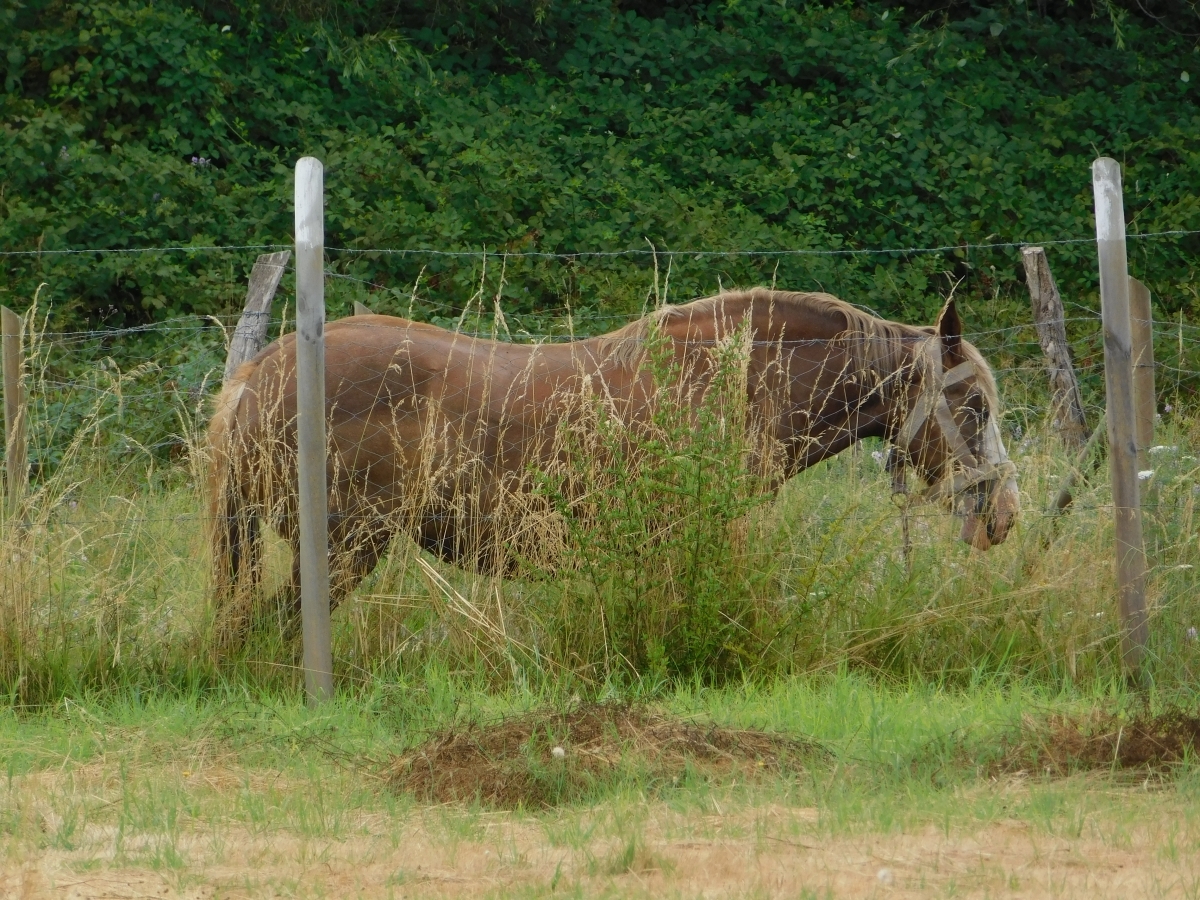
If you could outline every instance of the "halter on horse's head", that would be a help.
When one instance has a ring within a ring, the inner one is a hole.
[[[997,419],[999,413],[997,395],[989,368],[975,349],[962,340],[961,321],[951,299],[928,336],[916,338],[908,364],[901,373],[901,394],[909,399],[906,410],[893,421],[890,435],[895,448],[889,459],[896,493],[905,493],[904,468],[910,465],[929,485],[921,494],[926,499],[951,503],[963,520],[962,539],[982,551],[1004,541],[1020,509],[1015,469],[1003,445]]]

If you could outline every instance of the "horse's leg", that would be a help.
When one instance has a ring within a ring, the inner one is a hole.
[[[261,611],[259,619],[260,625],[277,628],[282,636],[285,643],[294,640],[299,634],[301,607],[301,585],[299,548],[293,545],[292,550],[292,566],[288,577],[273,594]]]
[[[457,530],[452,516],[441,512],[427,511],[420,522],[412,531],[412,536],[419,546],[443,561],[453,564],[458,563],[462,555]]]
[[[330,606],[332,612],[375,567],[391,540],[392,533],[389,528],[378,527],[370,530],[342,528],[340,523],[350,518],[340,513],[329,516]],[[300,634],[302,618],[299,537],[298,533],[286,536],[292,549],[292,565],[290,577],[275,593],[270,604],[270,611],[275,614],[285,641],[294,641]]]
[[[291,551],[291,566],[289,575],[269,598],[264,598],[255,617],[256,625],[260,628],[276,628],[286,642],[297,636],[300,619],[301,590],[299,533],[298,520],[293,510],[286,510],[272,521],[273,530],[287,543]]]
[[[336,608],[358,585],[368,575],[374,570],[392,538],[392,529],[379,525],[368,530],[360,529],[353,531],[343,539],[334,554],[338,564],[331,574],[331,610]]]
[[[252,506],[245,505],[237,507],[225,517],[218,552],[224,550],[226,554],[225,565],[218,569],[215,592],[217,641],[225,650],[233,650],[241,645],[254,617],[254,608],[260,600],[263,570],[262,523]]]
[[[245,585],[247,589],[253,591],[260,588],[262,576],[262,553],[261,522],[256,515],[238,516],[242,521],[234,523],[231,528],[231,567],[235,584]]]

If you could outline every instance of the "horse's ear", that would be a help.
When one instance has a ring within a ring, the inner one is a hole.
[[[939,316],[934,329],[941,340],[944,350],[954,359],[961,360],[962,354],[962,322],[957,311],[954,300],[952,296],[946,303]]]

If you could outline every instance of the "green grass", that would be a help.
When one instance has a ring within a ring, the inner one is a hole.
[[[392,790],[381,776],[386,762],[436,728],[528,710],[548,701],[544,694],[527,690],[486,691],[434,670],[417,680],[379,685],[312,710],[296,697],[252,693],[232,683],[207,694],[110,695],[101,700],[68,701],[36,713],[0,713],[0,750],[6,782],[0,789],[0,824],[9,863],[59,853],[78,872],[146,870],[177,886],[219,882],[228,865],[255,891],[270,885],[287,895],[312,896],[313,884],[286,874],[345,862],[346,849],[369,845],[372,862],[403,853],[418,836],[445,865],[469,870],[481,855],[495,866],[527,875],[511,896],[551,894],[561,883],[580,894],[603,894],[626,877],[682,877],[670,850],[696,841],[743,842],[767,855],[790,845],[854,842],[865,836],[941,835],[945,840],[1019,822],[1034,841],[1095,839],[1117,846],[1139,840],[1151,808],[1110,775],[1017,781],[986,777],[1001,739],[1016,732],[1023,718],[1140,702],[1118,693],[1104,696],[1073,690],[1050,692],[1036,683],[981,684],[970,690],[948,690],[924,684],[888,684],[849,672],[724,688],[683,688],[660,695],[657,705],[679,715],[815,739],[828,751],[795,774],[750,782],[685,779],[675,786],[641,782],[631,768],[589,800],[546,812],[495,813],[472,806],[425,807]],[[1200,771],[1186,764],[1156,786],[1157,804],[1183,816],[1154,845],[1164,866],[1199,851]],[[387,884],[398,889],[424,876],[403,866],[387,870]],[[264,846],[260,873],[245,857],[246,845]]]
[[[492,691],[432,669],[419,679],[381,684],[313,709],[298,695],[254,694],[234,682],[204,693],[111,694],[99,699],[66,700],[34,714],[10,709],[0,714],[0,748],[8,780],[51,769],[66,773],[96,764],[127,776],[147,764],[177,772],[182,786],[189,772],[215,760],[227,759],[246,769],[270,771],[291,780],[361,775],[370,785],[338,806],[382,803],[391,810],[394,799],[373,782],[393,756],[423,741],[434,730],[475,721],[488,721],[556,704],[546,693],[523,690]],[[1023,717],[1081,713],[1097,706],[1140,710],[1146,699],[1115,689],[1105,694],[1068,690],[1052,692],[1033,682],[981,684],[967,690],[938,688],[927,683],[889,684],[844,670],[833,674],[719,688],[681,686],[647,702],[677,716],[741,728],[755,728],[810,739],[827,752],[805,763],[815,770],[837,770],[852,775],[844,780],[869,792],[878,787],[928,788],[933,793],[974,778],[995,762],[998,744],[1019,732]],[[300,817],[289,823],[322,822],[323,794],[296,798]],[[263,815],[252,806],[245,810],[247,824]],[[1193,777],[1187,768],[1175,779],[1182,787]],[[797,781],[791,788],[803,792],[817,788]],[[165,790],[162,799],[174,803],[175,793]],[[616,793],[639,786],[617,784]]]
[[[50,711],[24,715],[10,710],[0,720],[0,740],[8,779],[52,768],[72,769],[97,762],[123,772],[149,760],[185,774],[193,761],[214,753],[232,754],[241,765],[302,778],[318,770],[325,774],[345,759],[368,770],[417,742],[430,731],[472,717],[484,719],[527,710],[544,702],[545,697],[527,692],[482,692],[432,673],[426,683],[385,685],[363,697],[344,697],[315,711],[296,698],[254,697],[229,687],[223,696],[111,697],[103,701],[66,701]],[[925,687],[890,689],[847,674],[826,679],[789,681],[765,689],[683,690],[663,698],[663,706],[682,715],[702,715],[726,724],[758,727],[812,737],[830,749],[837,763],[865,767],[873,778],[908,780],[912,764],[930,757],[931,749],[967,728],[977,730],[975,740],[1012,728],[1020,714],[1031,706],[1070,706],[1071,698],[1055,701],[1022,688],[956,694]],[[452,702],[432,705],[423,700],[442,691]],[[249,808],[249,823],[260,816]]]
[[[983,555],[958,542],[956,522],[932,507],[913,510],[912,553],[905,559],[900,517],[871,444],[806,471],[750,514],[749,540],[724,546],[742,555],[719,574],[745,592],[734,599],[770,612],[770,643],[738,645],[738,664],[707,672],[699,653],[688,678],[654,663],[657,650],[642,645],[647,666],[609,671],[572,663],[562,648],[585,633],[596,583],[572,576],[495,581],[435,563],[445,587],[420,574],[414,546],[403,540],[333,617],[338,697],[318,710],[304,705],[295,648],[264,628],[235,659],[213,653],[207,560],[195,476],[189,467],[89,452],[87,431],[63,451],[61,466],[38,487],[26,527],[7,520],[0,535],[0,775],[0,894],[14,884],[5,872],[49,867],[59,881],[125,871],[148,872],[177,892],[212,886],[254,894],[272,888],[293,897],[436,893],[440,878],[467,871],[496,896],[623,896],[675,885],[685,896],[698,865],[689,847],[731,846],[762,860],[811,845],[846,854],[860,841],[963,840],[1021,825],[1038,851],[1061,840],[1088,853],[1139,853],[1172,874],[1161,894],[1200,894],[1200,876],[1186,867],[1198,851],[1200,775],[1191,761],[1145,778],[1106,771],[1062,777],[1007,774],[1000,757],[1031,727],[1057,717],[1198,707],[1200,574],[1196,512],[1200,418],[1174,413],[1161,422],[1145,506],[1152,635],[1145,692],[1126,688],[1117,654],[1110,501],[1104,470],[1080,488],[1072,511],[1055,523],[1042,513],[1071,463],[1038,418],[1036,395],[1015,390],[1006,421],[1022,490],[1024,513],[1009,541]],[[826,750],[790,774],[756,779],[689,777],[667,784],[637,765],[619,766],[576,801],[551,811],[502,813],[469,805],[429,806],[393,789],[384,774],[389,761],[438,729],[574,703],[577,698],[642,702],[681,717],[808,738]],[[927,866],[902,875],[910,887],[925,877],[948,897],[1032,877],[1015,861],[1003,873],[946,876]],[[795,896],[841,896],[830,881],[790,883]],[[269,581],[281,579],[290,562],[277,540],[269,548]],[[312,878],[317,869],[361,875],[361,885]],[[618,565],[643,558],[637,545],[618,549]],[[765,881],[746,895],[773,895]],[[483,609],[485,626],[462,613]]]

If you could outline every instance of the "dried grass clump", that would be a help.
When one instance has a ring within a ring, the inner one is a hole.
[[[1085,716],[1054,715],[1041,722],[1026,716],[1018,738],[1001,755],[999,769],[1006,772],[1027,772],[1057,776],[1097,770],[1127,770],[1160,771],[1194,758],[1200,742],[1200,717],[1178,708],[1153,715],[1144,715],[1128,718],[1097,710]]]
[[[777,734],[687,722],[635,707],[609,704],[589,704],[567,713],[539,711],[489,724],[477,724],[438,731],[418,748],[394,760],[388,774],[393,786],[428,802],[475,802],[498,808],[548,808],[579,800],[621,779],[622,774],[636,775],[641,784],[676,784],[689,775],[712,779],[749,778],[798,770],[803,759],[821,752],[814,744]]]

